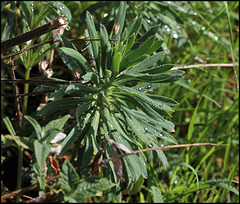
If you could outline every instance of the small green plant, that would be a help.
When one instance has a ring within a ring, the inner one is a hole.
[[[81,69],[81,79],[87,81],[85,85],[79,84],[63,85],[48,97],[52,101],[37,112],[37,116],[46,116],[51,113],[69,111],[69,109],[73,109],[77,123],[70,128],[70,132],[62,144],[61,155],[67,151],[76,140],[76,144],[72,154],[72,160],[76,157],[75,167],[87,165],[92,161],[94,154],[98,152],[107,139],[112,139],[116,142],[122,144],[130,150],[135,150],[150,146],[157,147],[162,143],[161,140],[176,144],[178,142],[169,134],[174,128],[174,124],[165,118],[171,117],[169,113],[174,110],[170,107],[178,104],[173,100],[167,97],[146,93],[163,84],[176,81],[182,76],[183,71],[169,71],[174,66],[170,64],[165,65],[161,63],[161,58],[165,52],[156,52],[160,47],[163,41],[159,40],[155,41],[155,35],[160,26],[156,26],[136,41],[136,37],[138,33],[141,23],[141,18],[136,18],[125,28],[124,23],[126,8],[126,3],[122,1],[116,20],[115,25],[120,25],[118,32],[113,30],[109,36],[104,25],[100,25],[100,31],[98,34],[91,16],[87,11],[86,18],[87,27],[86,34],[90,39],[96,39],[100,38],[100,41],[90,41],[88,47],[91,63],[88,62],[64,36],[58,36],[65,47],[60,48],[59,52],[65,63],[72,70],[76,69],[75,62]],[[146,159],[144,154],[123,158],[123,175],[128,186],[133,182],[137,181],[140,176],[147,178],[146,167],[145,163]],[[114,167],[108,164],[108,170],[103,168],[104,177],[109,178],[113,183],[117,182],[117,178],[114,174]],[[164,166],[167,161],[162,151],[158,150],[158,155]],[[111,150],[107,147],[103,157],[107,158],[111,157]],[[81,171],[80,174],[87,174],[89,171]],[[108,39],[112,39],[110,43]]]
[[[188,23],[185,16],[178,20],[181,16],[177,11],[196,16],[194,4],[182,2],[111,2],[111,13],[100,21],[94,22],[94,16],[87,11],[80,21],[86,20],[85,39],[73,39],[87,44],[81,52],[70,38],[56,31],[48,32],[28,44],[16,45],[9,52],[18,52],[18,58],[12,59],[11,63],[18,62],[17,72],[24,77],[26,82],[36,82],[37,87],[29,94],[29,84],[25,83],[22,110],[19,105],[20,101],[16,99],[19,121],[19,130],[3,112],[2,119],[9,133],[1,136],[3,147],[11,146],[19,149],[18,162],[18,170],[17,191],[9,193],[2,189],[2,200],[15,196],[18,203],[23,193],[29,191],[29,187],[21,189],[23,150],[31,151],[31,159],[27,173],[32,185],[31,189],[37,189],[38,197],[32,199],[33,202],[85,202],[94,200],[96,202],[121,202],[124,194],[129,196],[125,201],[154,202],[184,202],[201,200],[216,201],[231,193],[238,196],[238,190],[230,185],[239,184],[233,178],[237,170],[238,163],[232,167],[229,176],[226,175],[228,158],[230,154],[230,146],[224,147],[226,160],[223,165],[224,179],[210,180],[205,175],[209,174],[213,159],[212,154],[217,148],[213,147],[199,156],[197,147],[190,150],[189,146],[199,146],[207,131],[211,132],[210,125],[206,125],[201,132],[195,126],[202,101],[207,110],[207,101],[220,107],[219,100],[212,98],[205,92],[193,87],[197,81],[188,85],[180,80],[184,72],[175,69],[173,64],[166,63],[166,55],[172,59],[166,44],[170,45],[173,37],[177,42],[178,48],[187,43],[191,49],[192,45],[181,24]],[[66,5],[82,3],[76,2],[11,2],[8,17],[2,34],[3,48],[6,48],[6,40],[18,34],[13,26],[17,23],[15,12],[19,9],[23,34],[45,26],[54,26],[58,22],[56,29],[66,24],[65,19],[71,22],[72,16]],[[186,138],[186,149],[180,153],[164,155],[163,149],[171,149],[170,144],[179,144],[176,138],[169,133],[176,130],[171,116],[181,117],[181,112],[173,113],[178,103],[174,99],[181,86],[191,91],[180,96],[180,104],[195,93],[202,94],[195,108],[186,109],[193,112]],[[45,72],[44,59],[51,61],[53,48],[65,65],[64,71],[78,80],[73,81],[63,80],[57,73],[53,79],[45,75],[40,78],[36,77],[31,79],[30,74],[39,62]],[[29,112],[28,95],[51,92],[48,96],[48,102],[36,111]],[[227,131],[234,130],[238,111],[234,111],[238,103],[234,102],[228,110],[234,117],[228,122]],[[105,2],[98,2],[85,10],[93,11],[109,4]],[[10,70],[12,79],[16,83],[13,66],[2,64]],[[226,113],[226,111],[218,115],[209,113],[210,122]],[[231,145],[231,139],[229,135],[225,144]],[[223,144],[222,139],[218,144],[206,143],[214,146]],[[197,163],[194,169],[190,161]],[[193,138],[196,133],[200,132],[198,138]],[[2,9],[8,2],[2,2]],[[1,160],[3,164],[5,158],[2,155]],[[205,192],[201,198],[200,190]],[[204,78],[202,73],[197,79]],[[127,7],[132,8],[128,14]],[[222,125],[226,122],[219,120]],[[201,177],[200,172],[206,173]],[[25,69],[18,69],[21,65]],[[37,85],[41,82],[45,85]],[[200,142],[191,145],[192,142]]]

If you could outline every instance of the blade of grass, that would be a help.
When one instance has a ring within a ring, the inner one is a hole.
[[[233,50],[234,50],[233,42],[233,38],[232,29],[230,17],[228,7],[228,2],[226,1],[224,1],[224,4],[226,9],[228,21],[229,31],[230,37],[229,42],[230,40],[230,46],[232,57],[233,65],[234,73],[236,81],[237,90],[239,93],[239,87],[238,76],[235,65],[235,58]]]
[[[191,140],[193,132],[195,122],[196,118],[199,105],[203,96],[202,94],[200,99],[194,111],[191,121],[189,126],[188,131],[187,139],[188,143],[191,143]],[[186,159],[186,163],[189,164],[189,149],[191,148],[187,147]],[[204,91],[205,93],[206,88]]]

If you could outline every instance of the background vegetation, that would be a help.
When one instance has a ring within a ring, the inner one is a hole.
[[[239,2],[209,1],[180,2],[166,1],[127,1],[125,24],[127,25],[138,16],[142,16],[142,26],[136,38],[141,38],[153,26],[160,25],[160,29],[156,34],[156,41],[164,41],[157,51],[163,51],[167,54],[161,59],[161,64],[172,64],[176,67],[190,65],[203,64],[195,68],[184,69],[185,73],[180,80],[170,83],[166,83],[154,89],[149,89],[150,93],[174,99],[180,104],[172,107],[174,111],[168,119],[175,124],[175,132],[170,133],[179,144],[204,143],[229,144],[229,147],[203,146],[171,149],[164,151],[168,163],[165,167],[154,151],[148,151],[144,153],[147,171],[147,179],[141,175],[128,186],[122,179],[120,186],[116,187],[117,191],[111,194],[105,187],[115,185],[108,180],[99,180],[96,192],[90,193],[86,192],[89,198],[83,202],[216,202],[239,202],[239,86],[238,82],[239,66],[221,66],[222,63],[239,64]],[[104,25],[108,34],[110,35],[119,11],[120,1],[63,1],[52,5],[68,17],[69,27],[64,31],[64,36],[69,39],[83,39],[86,35],[86,11],[89,11],[96,26],[96,30],[100,31],[100,24]],[[14,135],[9,129],[17,130],[18,124],[14,97],[1,96],[2,121],[1,125],[2,129],[2,168],[4,173],[2,177],[1,190],[2,195],[14,190],[19,187],[17,183],[17,163],[18,153],[15,142],[10,142],[9,134]],[[47,18],[40,19],[39,10],[29,14],[37,19],[32,24],[28,22],[29,27],[26,26],[26,19],[23,15],[24,8],[19,3],[15,5],[3,2],[1,6],[1,27],[2,41],[6,39],[35,28],[59,16],[54,13],[48,13]],[[28,54],[25,59],[15,61],[16,69],[16,78],[27,79],[41,76],[37,68],[38,60],[43,59],[46,53],[37,58],[35,64],[26,64],[35,52],[39,52],[43,49],[51,49],[50,45],[45,45],[45,47]],[[69,156],[67,152],[57,159],[63,172],[60,182],[64,200],[71,202],[75,201],[70,192],[67,196],[68,188],[64,189],[63,175],[68,173],[74,175],[77,180],[85,179],[83,183],[91,183],[93,177],[85,176],[76,173],[68,160]],[[52,67],[54,73],[53,77],[66,80],[74,80],[74,74],[63,62],[58,53],[55,53]],[[24,151],[24,157],[21,189],[40,181],[42,177],[39,172],[39,178],[29,174],[35,166],[29,163],[27,151]],[[23,99],[21,109],[26,111],[27,115],[33,113],[44,100],[40,95],[28,97],[28,104],[24,105]],[[59,188],[57,182],[49,183],[50,201],[63,201],[57,197]],[[86,47],[86,42],[80,41],[73,44],[84,57],[90,61],[89,51]],[[40,183],[40,190],[33,190],[25,194],[32,197],[44,196],[44,201],[48,198]],[[13,93],[13,89],[11,84],[2,83],[1,90],[2,94]],[[65,133],[73,121],[66,123],[68,115],[51,126],[61,123],[63,127],[66,122]],[[17,27],[10,28],[6,26],[11,15],[16,16],[15,21]],[[5,68],[1,68],[1,78],[11,78],[9,71]],[[39,41],[45,41],[52,38],[52,34],[45,34]],[[21,196],[20,200],[24,202],[30,198]],[[158,144],[169,145],[168,141],[164,140]],[[29,93],[33,91],[36,86],[29,86]],[[24,92],[24,87],[19,84],[20,93]],[[14,202],[17,197],[13,197],[7,202]],[[205,64],[215,64],[215,66],[205,66]],[[54,170],[49,174],[54,175]],[[11,49],[9,53],[16,51]],[[3,60],[6,64],[9,60]],[[45,189],[44,180],[42,184]],[[1,57],[7,54],[2,53]],[[31,183],[28,182],[31,176]],[[10,123],[14,125],[5,125]]]

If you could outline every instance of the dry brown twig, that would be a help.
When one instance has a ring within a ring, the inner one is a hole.
[[[239,64],[235,64],[235,65],[232,63],[218,63],[214,64],[198,64],[194,65],[180,66],[174,67],[170,69],[171,71],[176,70],[185,69],[194,68],[205,67],[203,68],[210,67],[216,67],[220,66],[223,67],[228,67],[239,66]]]
[[[223,144],[205,143],[194,143],[192,144],[185,144],[175,145],[171,145],[160,147],[150,148],[139,150],[134,151],[127,153],[119,155],[118,154],[118,158],[121,158],[126,156],[130,156],[130,155],[148,151],[159,150],[164,150],[169,149],[186,147],[201,146],[208,146],[206,145],[215,146],[231,146],[227,144]],[[24,193],[37,188],[39,186],[36,184],[33,185],[28,187],[13,191],[14,192],[3,194],[5,195],[1,196],[1,200],[5,200],[14,196],[23,194]],[[87,168],[92,168],[94,163],[89,164],[81,167],[74,168],[78,171]],[[110,159],[105,159],[98,162],[99,167],[100,166],[104,164],[113,160],[115,158],[108,158]],[[46,183],[48,183],[59,178],[60,176],[60,174],[46,180]],[[103,151],[102,149],[101,151]]]

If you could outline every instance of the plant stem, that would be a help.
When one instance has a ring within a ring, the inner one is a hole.
[[[23,107],[23,114],[25,115],[27,112],[27,107],[28,99],[28,95],[26,95],[24,96]],[[29,92],[29,84],[27,83],[25,83],[24,94],[28,94]],[[25,75],[25,80],[28,80],[30,76],[30,70],[32,69],[27,69]]]
[[[19,150],[18,156],[18,160],[17,175],[17,185],[16,190],[21,189],[22,175],[22,171],[23,155],[23,148],[19,146],[18,150]],[[19,203],[20,197],[18,194],[16,198],[16,203]]]

